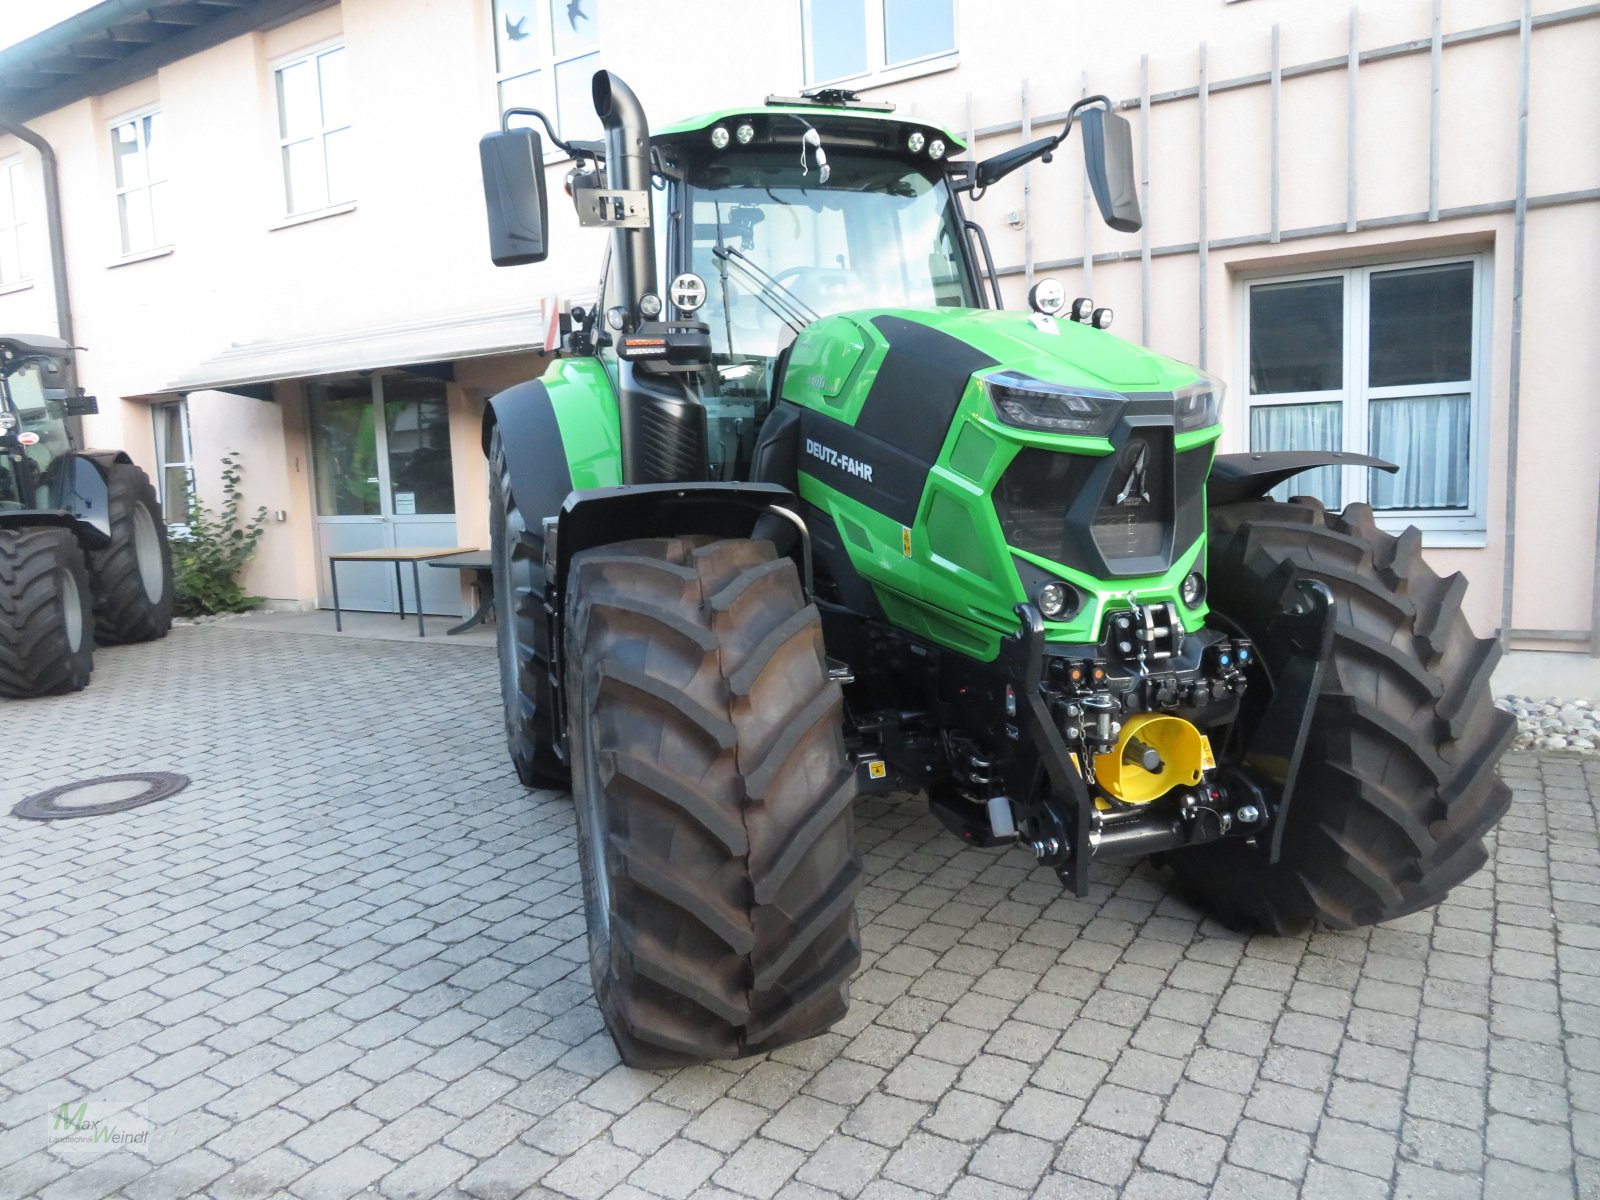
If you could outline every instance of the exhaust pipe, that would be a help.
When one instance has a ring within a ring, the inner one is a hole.
[[[592,78],[593,101],[606,134],[606,182],[609,190],[643,191],[652,226],[641,229],[615,229],[611,269],[616,273],[618,295],[634,313],[640,296],[656,290],[653,219],[653,198],[651,190],[651,144],[648,123],[638,97],[620,77],[601,69]]]

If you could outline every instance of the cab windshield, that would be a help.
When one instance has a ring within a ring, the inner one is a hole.
[[[712,429],[711,459],[721,478],[738,469],[736,442],[744,442],[746,428],[766,414],[774,360],[807,323],[836,312],[889,307],[978,307],[962,244],[962,222],[941,175],[910,163],[842,150],[830,153],[831,175],[825,185],[815,164],[803,176],[794,150],[739,153],[693,171],[685,185],[690,228],[680,233],[679,248],[687,251],[687,268],[706,281],[708,298],[699,316],[711,329],[714,370],[706,398]]]

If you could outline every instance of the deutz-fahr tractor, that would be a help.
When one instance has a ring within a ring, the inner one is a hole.
[[[1429,569],[1415,528],[1393,537],[1362,503],[1331,513],[1314,500],[1269,498],[1293,474],[1320,466],[1393,471],[1393,465],[1350,452],[1217,453],[1221,382],[1106,331],[1112,314],[1046,280],[1032,290],[1029,312],[1005,310],[984,235],[964,204],[1026,162],[1049,159],[1077,125],[1097,206],[1114,230],[1140,228],[1129,125],[1103,96],[1077,102],[1059,132],[976,162],[952,131],[833,90],[711,114],[652,133],[636,95],[604,70],[592,79],[604,142],[567,142],[534,110],[513,110],[480,144],[494,262],[538,263],[549,248],[541,122],[575,164],[566,181],[581,224],[611,230],[598,303],[561,316],[561,352],[542,377],[494,395],[484,413],[505,727],[513,763],[525,784],[573,790],[594,985],[608,1028],[628,1064],[658,1066],[752,1054],[819,1033],[842,1016],[860,948],[853,903],[862,874],[851,809],[858,794],[919,791],[954,836],[975,847],[1015,846],[1085,896],[1094,864],[1152,857],[1224,922],[1278,932],[1369,925],[1433,906],[1484,862],[1483,838],[1509,803],[1495,765],[1513,730],[1488,691],[1498,645],[1474,637],[1461,613],[1464,580]]]
[[[171,626],[174,586],[166,530],[155,491],[145,473],[121,451],[75,450],[67,418],[97,412],[96,402],[75,386],[73,346],[52,337],[0,335],[0,697],[25,698],[82,690],[90,681],[95,644],[133,643],[164,637]]]

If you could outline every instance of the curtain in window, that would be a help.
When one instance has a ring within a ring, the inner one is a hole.
[[[1468,395],[1442,395],[1375,400],[1369,403],[1370,453],[1401,466],[1397,475],[1375,470],[1370,472],[1370,497],[1374,509],[1465,509],[1469,501],[1470,408]]]
[[[1342,442],[1342,404],[1333,402],[1284,405],[1255,405],[1250,408],[1250,445],[1252,451],[1295,450],[1339,450]],[[1328,467],[1302,473],[1273,489],[1270,494],[1276,499],[1286,500],[1292,495],[1316,496],[1329,508],[1340,508],[1340,468]]]

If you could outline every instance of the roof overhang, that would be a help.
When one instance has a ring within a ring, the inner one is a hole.
[[[0,113],[15,121],[26,121],[92,95],[101,95],[151,75],[164,66],[247,33],[269,28],[335,4],[338,0],[106,0],[0,51]]]
[[[217,390],[269,399],[273,383],[390,369],[408,369],[438,377],[442,365],[465,359],[513,353],[543,353],[545,324],[543,306],[455,315],[428,321],[344,331],[310,337],[236,344],[194,366],[151,395],[168,395]]]

